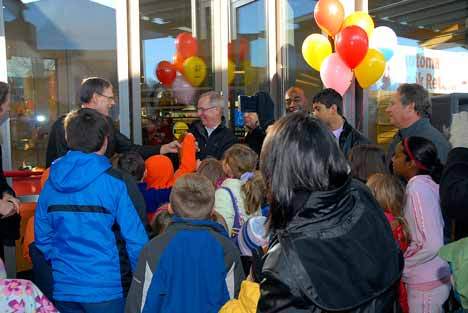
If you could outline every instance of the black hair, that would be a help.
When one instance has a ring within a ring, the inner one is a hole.
[[[332,105],[336,105],[338,114],[341,115],[343,114],[343,98],[338,92],[331,88],[327,88],[322,90],[313,97],[312,101],[313,105],[315,103],[320,103],[324,105],[329,109]]]
[[[138,181],[141,181],[144,175],[145,169],[145,162],[143,158],[139,153],[134,151],[130,151],[123,154],[119,157],[118,162],[118,168],[126,172],[132,176]]]
[[[412,137],[408,137],[404,139],[402,144],[404,153],[408,161],[411,160],[415,161],[418,170],[417,175],[430,175],[433,180],[437,183],[439,183],[442,174],[443,166],[438,156],[437,148],[433,142],[425,138],[421,137],[414,136]]]
[[[3,82],[0,81],[0,105],[3,105],[6,101],[7,97],[9,93],[9,85],[7,83]]]
[[[261,154],[260,168],[265,180],[268,191],[268,196],[271,206],[269,227],[271,231],[285,228],[297,212],[293,205],[294,198],[299,194],[304,192],[327,191],[336,189],[344,184],[348,178],[349,166],[333,135],[324,124],[317,119],[301,112],[297,112],[288,115],[277,121],[270,129],[264,143]]]
[[[81,103],[89,103],[95,93],[99,94],[103,94],[104,90],[113,86],[112,85],[108,80],[102,78],[96,77],[91,77],[83,80],[80,87],[79,94],[80,99]]]
[[[69,149],[72,150],[81,151],[87,153],[91,153],[99,151],[104,143],[105,139],[109,136],[110,130],[110,126],[105,116],[95,110],[87,108],[81,108],[67,114],[64,124],[67,144]]]
[[[422,86],[418,84],[409,84],[405,83],[400,85],[397,90],[398,94],[399,94],[402,105],[406,106],[414,102],[414,110],[422,117],[430,117],[432,110],[432,106],[431,99],[427,90]]]

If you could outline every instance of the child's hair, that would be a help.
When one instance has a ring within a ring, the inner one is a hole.
[[[403,148],[403,153],[405,154],[408,161],[413,160],[418,170],[418,175],[423,175],[425,174],[430,175],[433,180],[437,183],[439,183],[442,174],[443,166],[439,158],[436,146],[429,140],[425,138],[421,137],[414,136],[410,137],[404,138],[401,144]]]
[[[197,174],[185,174],[177,180],[172,189],[170,197],[170,202],[172,209],[176,215],[184,218],[201,219],[208,219],[210,216],[214,206],[215,195],[215,188],[209,179],[204,176]]]
[[[155,215],[151,224],[152,234],[154,236],[156,236],[162,234],[167,228],[170,225],[172,217],[170,213],[166,210],[162,210]]]
[[[223,162],[228,165],[232,172],[233,178],[240,179],[243,174],[247,172],[252,172],[256,169],[258,160],[258,156],[252,149],[245,145],[241,144],[236,144],[232,146],[224,153]]]
[[[218,181],[223,178],[225,174],[224,173],[222,165],[220,161],[214,158],[205,158],[200,164],[197,170],[197,173],[206,177],[212,182],[215,187],[217,182]]]
[[[383,150],[377,145],[364,144],[355,146],[351,150],[349,155],[349,159],[351,166],[351,172],[352,176],[360,180],[365,182],[372,175],[376,173],[388,173],[385,161],[385,154]]]
[[[67,145],[70,150],[80,151],[86,153],[91,153],[99,151],[103,145],[110,132],[110,125],[104,116],[96,110],[87,108],[81,108],[67,114],[64,122]]]
[[[252,149],[245,145],[240,144],[236,144],[232,146],[225,152],[223,160],[230,168],[234,177],[242,180],[246,183],[243,184],[241,189],[245,196],[246,208],[245,207],[246,213],[250,215],[257,211],[263,202],[267,190],[266,185],[261,172],[255,171],[258,160],[258,156]]]
[[[407,224],[404,218],[404,212],[403,212],[405,197],[405,188],[401,181],[395,175],[378,173],[369,177],[367,184],[378,203],[385,211],[389,211],[395,218],[397,222],[401,225],[406,238],[409,240],[409,232]]]
[[[137,181],[141,181],[144,175],[145,171],[145,162],[141,155],[137,152],[130,151],[122,154],[118,160],[118,168],[134,177]]]
[[[211,216],[211,220],[218,223],[224,227],[226,231],[227,233],[228,231],[228,227],[226,222],[223,216],[219,213],[215,211],[214,211],[212,215]]]
[[[256,171],[253,173],[248,173],[246,179],[245,183],[242,185],[241,189],[245,196],[246,209],[246,213],[250,215],[256,212],[264,202],[267,191],[267,187],[264,179],[260,171]]]

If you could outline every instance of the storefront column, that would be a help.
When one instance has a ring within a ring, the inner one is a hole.
[[[140,79],[141,75],[140,44],[140,28],[139,5],[140,0],[127,0],[128,9],[129,49],[129,61],[130,67],[129,71],[130,75],[131,96],[132,102],[131,111],[132,141],[136,144],[142,144],[141,112],[141,92]]]

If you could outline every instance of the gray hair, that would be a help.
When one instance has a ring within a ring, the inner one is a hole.
[[[210,105],[211,106],[216,106],[221,108],[224,109],[225,105],[225,101],[224,99],[218,92],[214,91],[209,91],[200,95],[199,100],[203,98],[208,97]]]
[[[405,84],[400,85],[397,90],[400,96],[400,100],[402,105],[406,106],[414,102],[414,108],[417,113],[422,117],[430,117],[432,110],[432,105],[430,97],[428,91],[422,86],[418,84]]]

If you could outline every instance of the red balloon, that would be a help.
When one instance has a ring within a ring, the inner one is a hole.
[[[184,71],[183,64],[185,60],[185,59],[180,53],[176,52],[173,57],[173,62],[171,63],[175,66],[176,70],[183,74]]]
[[[193,37],[190,33],[184,32],[179,34],[176,38],[175,43],[176,48],[178,53],[185,59],[189,57],[194,56],[197,54],[198,48],[198,44],[197,39]]]
[[[239,60],[239,61],[243,61],[247,58],[249,50],[249,42],[246,38],[242,37],[241,37],[236,40],[233,41],[228,44],[228,53],[229,59],[236,61]]]
[[[176,77],[176,71],[174,65],[167,61],[162,61],[158,63],[156,73],[157,77],[162,84],[166,86],[170,86],[172,84]]]
[[[368,48],[368,37],[366,32],[360,27],[355,25],[351,25],[343,29],[336,35],[335,40],[335,48],[337,52],[344,62],[352,69],[359,65],[366,55]]]

